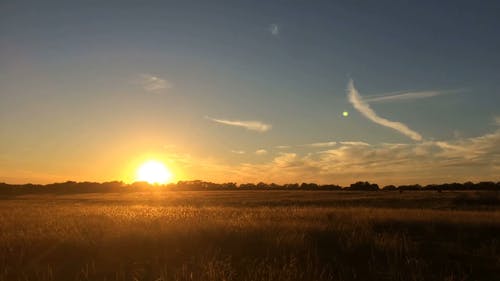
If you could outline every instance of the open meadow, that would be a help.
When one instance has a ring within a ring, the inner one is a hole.
[[[343,1],[153,0],[65,1],[61,0],[0,0],[0,281],[500,281],[500,1],[422,0]]]
[[[496,280],[500,275],[500,207],[497,192],[402,192],[269,191],[152,191],[151,192],[56,195],[28,195],[4,197],[0,202],[0,280],[233,280],[470,280]]]

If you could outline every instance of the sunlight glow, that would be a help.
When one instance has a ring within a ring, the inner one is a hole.
[[[139,181],[143,181],[147,182],[151,184],[163,184],[167,183],[171,181],[173,176],[170,170],[162,163],[154,160],[149,160],[151,161],[146,162],[141,165],[137,171],[137,175],[136,180]]]

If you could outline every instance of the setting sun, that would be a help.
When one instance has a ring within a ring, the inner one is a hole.
[[[170,182],[173,176],[170,170],[162,163],[157,161],[152,160],[142,164],[137,170],[137,174],[136,181],[143,181],[147,182],[151,184],[164,184]]]

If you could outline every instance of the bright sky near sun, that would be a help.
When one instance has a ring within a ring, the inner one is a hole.
[[[174,181],[196,179],[219,182],[310,182],[345,184],[360,180],[374,181],[380,184],[431,183],[473,180],[500,180],[500,35],[500,4],[496,1],[127,1],[0,1],[0,183],[45,183],[68,180],[87,181],[136,180],[139,167],[150,160],[163,163]]]

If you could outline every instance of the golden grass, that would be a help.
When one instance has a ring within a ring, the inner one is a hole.
[[[494,280],[493,276],[500,276],[500,211],[495,208],[470,210],[417,208],[425,193],[409,195],[401,200],[396,193],[377,194],[355,193],[344,195],[332,193],[322,197],[315,197],[314,192],[271,193],[237,192],[215,192],[109,195],[97,194],[50,197],[30,196],[0,201],[0,280]],[[375,207],[366,197],[378,201],[386,202],[387,206],[395,206],[387,199],[406,201],[411,208]],[[433,195],[426,195],[440,207],[444,204]],[[445,195],[448,199],[452,202],[453,196]],[[347,200],[350,204],[338,204]]]

